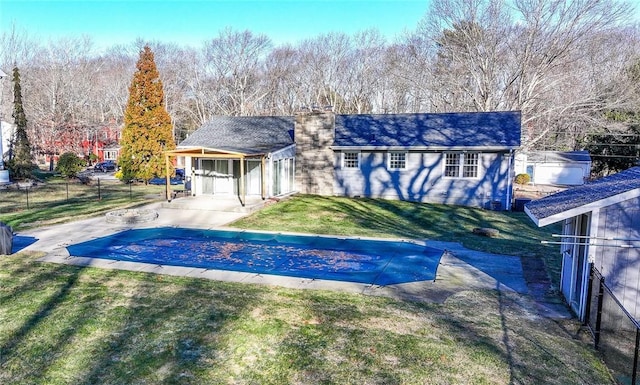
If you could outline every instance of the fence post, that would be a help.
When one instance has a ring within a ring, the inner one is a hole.
[[[633,370],[632,375],[632,379],[631,384],[635,385],[636,383],[637,376],[638,354],[638,349],[640,342],[640,331],[636,326],[636,334],[634,352]]]
[[[585,319],[583,325],[589,325],[591,316],[590,311],[591,313],[591,307],[593,291],[594,269],[594,264],[589,262],[589,273],[590,271],[587,290],[587,298],[585,314],[586,314]]]
[[[596,322],[594,334],[594,347],[597,351],[600,337],[601,322],[604,293],[605,276],[601,276],[600,278],[598,296]]]
[[[66,182],[66,199],[68,202],[69,198],[69,182]]]
[[[25,186],[26,196],[27,210],[31,209],[30,208],[29,203],[29,190],[28,185],[26,188]]]
[[[101,191],[100,182],[100,178],[97,178],[98,184],[98,200],[101,200]]]

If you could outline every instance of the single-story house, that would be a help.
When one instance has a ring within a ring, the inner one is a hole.
[[[196,195],[207,194],[238,194],[243,202],[246,195],[258,195],[265,198],[296,192],[325,195],[373,197],[476,206],[497,209],[511,209],[514,169],[514,152],[520,145],[520,112],[450,113],[436,114],[337,115],[330,111],[306,111],[291,117],[215,117],[178,145],[177,149],[166,153],[168,157],[185,156],[186,174],[192,177],[192,193]]]
[[[550,185],[563,185],[567,186],[584,184],[590,177],[592,161],[588,151],[571,151],[567,152],[549,151],[536,151],[538,152],[521,153],[517,154],[515,164],[516,174],[528,174],[530,178],[531,183],[535,184]]]
[[[554,223],[562,222],[562,233],[557,235],[562,238],[559,242],[562,259],[562,267],[560,288],[565,299],[581,320],[585,320],[588,301],[588,294],[590,267],[597,269],[606,280],[607,285],[631,315],[637,318],[640,313],[640,167],[635,167],[624,171],[525,204],[525,211],[539,228]]]

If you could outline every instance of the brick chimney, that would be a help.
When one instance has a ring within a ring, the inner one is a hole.
[[[331,148],[335,138],[335,115],[330,107],[321,109],[314,106],[311,110],[301,111],[295,114],[295,127],[294,135],[296,146],[296,173],[295,177],[296,189],[299,193],[325,195],[333,195],[335,154]]]

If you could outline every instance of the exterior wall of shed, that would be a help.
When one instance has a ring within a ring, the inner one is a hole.
[[[335,152],[333,161],[336,177],[334,187],[335,195],[396,199],[412,201],[462,205],[497,209],[499,203],[499,208],[505,210],[510,208],[512,193],[513,164],[509,167],[510,157],[508,153],[480,153],[478,178],[444,178],[444,156],[442,152],[408,152],[406,158],[406,168],[401,170],[390,170],[387,166],[388,153],[384,151],[377,152],[360,152],[360,167],[357,169],[341,168],[341,152]]]
[[[596,247],[594,251],[594,265],[602,274],[605,278],[605,282],[629,313],[638,319],[640,318],[640,247],[640,198],[632,199],[600,209],[597,215],[598,217],[597,231],[595,243],[607,245]],[[628,248],[615,246],[627,245],[636,246]],[[600,238],[614,238],[622,240],[605,240]]]

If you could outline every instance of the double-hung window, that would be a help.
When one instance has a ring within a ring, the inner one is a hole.
[[[359,168],[360,154],[359,152],[344,152],[343,154],[342,163],[342,167],[346,169],[355,169]]]
[[[450,178],[478,178],[479,158],[479,153],[445,153],[444,172],[444,176]]]
[[[405,152],[390,152],[388,155],[388,168],[392,170],[397,170],[406,169],[406,157],[407,153]]]

